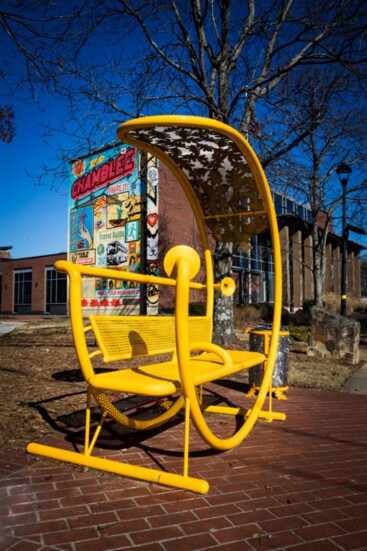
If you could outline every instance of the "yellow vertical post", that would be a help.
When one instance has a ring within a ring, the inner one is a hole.
[[[183,476],[186,477],[188,476],[189,450],[190,416],[190,405],[191,403],[189,398],[186,398],[185,403],[185,418],[184,441],[184,461]]]
[[[90,422],[91,414],[90,409],[91,397],[91,393],[90,388],[88,388],[87,393],[86,411],[85,420],[85,434],[84,453],[85,455],[89,455],[89,449],[90,429]]]
[[[269,342],[270,334],[266,333],[263,334],[264,344],[264,352],[266,356],[266,358],[268,358],[269,350]],[[269,412],[272,413],[272,377],[270,378],[269,389],[269,397],[268,401],[269,405]],[[266,359],[264,363],[264,373],[268,366],[268,359]],[[270,422],[273,420],[269,417],[268,422]]]

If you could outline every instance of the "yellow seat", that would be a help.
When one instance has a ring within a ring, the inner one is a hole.
[[[95,389],[118,392],[124,391],[128,393],[151,396],[161,396],[173,394],[181,390],[179,369],[177,360],[134,368],[95,375],[88,380],[88,384]],[[212,354],[205,355],[205,359],[200,357],[191,359],[190,366],[194,386],[199,386],[261,363],[265,360],[265,355],[255,352],[239,352],[237,356],[237,364],[224,365],[220,359]]]
[[[264,410],[263,406],[271,379],[277,349],[281,308],[281,271],[279,239],[271,196],[265,177],[254,153],[241,135],[226,125],[208,119],[166,116],[138,120],[123,124],[119,131],[122,140],[151,151],[169,166],[186,192],[194,212],[202,240],[206,278],[205,284],[194,281],[200,269],[200,256],[192,248],[181,245],[172,248],[165,256],[164,265],[167,276],[160,277],[104,268],[95,268],[62,261],[55,264],[58,270],[68,274],[70,281],[70,313],[75,346],[80,366],[87,386],[86,429],[84,452],[80,453],[34,443],[28,445],[29,452],[139,479],[204,493],[210,489],[207,481],[189,477],[189,429],[191,422],[204,441],[210,446],[219,450],[228,450],[240,444],[250,432],[258,418],[285,420],[285,414]],[[217,239],[242,239],[266,227],[266,219],[272,237],[274,254],[275,294],[273,333],[268,354],[243,350],[226,350],[212,342],[214,292],[221,292],[228,296],[234,291],[234,282],[229,278],[214,284],[211,253],[205,228],[206,223]],[[106,417],[135,430],[147,430],[158,427],[176,415],[181,409],[185,410],[183,473],[177,474],[118,462],[91,455]],[[175,291],[175,314],[170,316],[91,316],[85,327],[82,306],[82,277],[109,279],[173,287]],[[240,405],[231,407],[204,404],[202,398],[202,386],[266,361],[267,367],[259,393],[251,408],[244,407],[245,392],[239,394]],[[156,418],[143,420],[128,416],[117,408],[110,394],[129,394],[155,397],[158,407]],[[220,185],[225,192],[233,186],[235,199],[232,205],[218,197],[218,212],[205,211],[200,204],[211,172],[217,187],[219,174],[224,175]],[[224,438],[216,436],[206,422],[206,414],[223,414],[240,416],[242,420],[234,434]],[[195,172],[191,154],[186,158],[183,140],[187,138],[188,152],[194,138],[199,146],[207,148],[213,143],[212,163],[207,173]],[[190,288],[206,291],[206,312],[205,316],[189,317]],[[92,398],[102,408],[102,415],[93,436],[90,436]],[[95,373],[94,362],[99,357],[115,369],[99,374]],[[97,347],[88,345],[90,331],[94,334]],[[123,365],[133,359],[134,367]]]

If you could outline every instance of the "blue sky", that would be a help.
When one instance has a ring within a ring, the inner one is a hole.
[[[0,246],[12,246],[11,256],[17,258],[67,251],[67,180],[63,191],[56,192],[51,190],[52,179],[45,180],[44,185],[36,185],[36,180],[27,175],[26,170],[32,174],[40,174],[42,164],[52,153],[49,147],[44,144],[43,139],[40,135],[42,131],[39,125],[44,121],[51,121],[55,119],[55,114],[58,110],[53,102],[45,99],[42,104],[43,113],[34,102],[15,104],[15,121],[17,129],[15,138],[9,145],[0,141],[0,154],[2,169],[1,187],[2,191],[2,205],[0,219]]]
[[[53,178],[45,176],[42,185],[38,185],[37,179],[30,177],[27,173],[38,175],[42,172],[42,164],[50,162],[53,153],[52,148],[43,141],[41,123],[50,124],[57,129],[57,121],[63,118],[62,106],[58,102],[45,95],[39,99],[39,105],[31,100],[26,102],[14,101],[16,132],[16,136],[9,145],[0,141],[0,155],[2,171],[1,185],[2,197],[0,220],[0,246],[12,246],[11,257],[16,258],[43,255],[67,251],[68,205],[68,180],[66,175],[62,186],[58,185],[58,191],[52,190]],[[56,147],[60,140],[66,150],[69,138],[56,132],[47,141]],[[367,238],[350,233],[350,238],[367,246]],[[4,96],[1,89],[2,84],[0,80],[0,100],[4,106],[12,102]],[[107,141],[115,140],[116,136],[111,127],[111,135]]]
[[[11,257],[16,258],[43,255],[67,251],[68,205],[68,181],[66,176],[63,187],[59,186],[58,191],[52,190],[52,176],[44,178],[43,185],[38,185],[37,180],[27,175],[27,171],[35,175],[42,173],[42,164],[48,161],[52,155],[52,149],[43,142],[41,123],[49,122],[57,123],[57,117],[63,115],[60,105],[50,98],[46,97],[40,102],[42,110],[32,101],[15,105],[16,136],[9,145],[0,141],[0,156],[2,168],[1,188],[2,192],[2,199],[0,221],[0,246],[12,246]],[[367,245],[366,238],[351,234],[349,238]],[[48,139],[55,144],[61,139],[68,139],[56,135]],[[110,140],[114,140],[116,135],[111,135]]]
[[[16,117],[15,121],[17,129],[16,135],[11,144],[5,144],[0,141],[0,155],[2,171],[1,185],[2,197],[0,220],[0,246],[12,246],[11,255],[16,258],[61,252],[67,250],[68,205],[67,196],[68,182],[66,177],[63,186],[58,187],[58,191],[52,191],[52,176],[43,178],[43,186],[37,185],[37,180],[27,176],[26,171],[36,175],[42,173],[42,164],[48,162],[53,153],[51,148],[45,144],[41,134],[40,123],[50,124],[57,129],[57,119],[63,119],[62,105],[46,95],[40,96],[39,101],[40,108],[33,100],[21,103],[22,91],[15,101],[5,96],[10,91],[0,78],[0,101],[3,105],[14,103]],[[4,36],[0,36],[0,46],[8,55],[3,57],[0,66],[6,70],[5,60],[15,72],[22,73],[22,63],[17,55],[10,55],[9,43]],[[68,137],[60,133],[56,133],[47,140],[56,147],[60,139],[64,149],[68,146]],[[104,41],[102,35],[102,50],[99,50],[98,37],[93,43],[93,55],[103,55]],[[367,239],[350,233],[350,238],[367,245]],[[136,39],[130,46],[134,51],[144,44]],[[106,142],[115,141],[116,137],[113,127],[110,136],[106,136]]]

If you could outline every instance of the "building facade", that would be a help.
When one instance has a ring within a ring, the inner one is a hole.
[[[276,192],[272,192],[277,216],[281,246],[283,277],[282,281],[283,299],[283,305],[291,310],[301,308],[305,302],[314,300],[314,269],[312,225],[312,215],[311,210],[295,201]],[[260,303],[273,301],[273,268],[269,237],[265,234],[253,237],[251,251],[247,253],[238,252],[234,257],[234,268],[239,280],[237,288],[237,298],[238,302]],[[342,237],[331,231],[327,235],[324,289],[324,294],[333,293],[340,295],[341,285]],[[349,239],[347,245],[347,296],[361,299],[361,251],[365,248]],[[320,226],[324,222],[320,216]]]
[[[273,190],[272,194],[279,227],[281,245],[283,276],[282,282],[283,292],[283,305],[290,310],[302,308],[304,302],[314,300],[314,288],[312,214],[309,208]],[[233,257],[233,276],[236,281],[236,291],[234,299],[238,303],[262,303],[273,302],[274,294],[274,270],[270,236],[265,233],[253,237],[250,244],[236,244],[236,251]],[[160,258],[169,247],[181,243],[197,248],[200,242],[194,219],[188,201],[168,170],[160,166],[160,200],[159,204],[160,222],[159,240],[161,249]],[[324,293],[334,293],[340,296],[341,282],[342,237],[330,231],[327,239]],[[361,295],[361,251],[365,248],[349,239],[347,245],[347,295],[359,299]]]
[[[166,251],[178,243],[194,247],[201,254],[201,243],[193,214],[185,194],[172,175],[162,163],[158,174],[153,163],[152,176],[145,192],[138,195],[134,177],[129,180],[125,174],[122,180],[109,182],[107,187],[101,186],[100,194],[81,193],[81,182],[69,206],[70,219],[68,252],[20,259],[10,259],[9,247],[0,248],[0,314],[65,314],[67,310],[67,277],[54,271],[53,262],[68,258],[74,262],[96,265],[120,265],[120,269],[129,269],[129,260],[134,257],[140,270],[163,275],[163,259]],[[313,249],[310,209],[274,191],[273,196],[280,234],[283,270],[283,305],[291,310],[301,308],[304,302],[314,300]],[[262,234],[253,237],[250,244],[237,244],[233,260],[233,275],[236,282],[235,302],[240,303],[273,303],[274,285],[274,271],[269,235]],[[101,281],[100,288],[89,291],[88,308],[116,306],[118,313],[123,305],[131,302],[133,292],[136,305],[148,305],[148,313],[173,307],[173,290],[167,287],[159,295],[152,289],[144,289],[145,296],[141,296],[138,288],[104,288]],[[331,231],[327,241],[324,293],[340,294],[341,274],[342,238]],[[361,297],[361,274],[360,255],[363,247],[349,240],[347,244],[347,296]],[[119,213],[118,208],[127,206],[132,193],[140,204],[150,202],[149,210],[133,210],[131,215]],[[116,264],[117,242],[124,253]],[[191,301],[200,302],[200,292],[192,292]],[[83,174],[75,174],[73,183],[89,173],[86,169]],[[88,160],[92,170],[99,165],[91,162],[101,154]],[[130,226],[137,238],[127,237]],[[139,313],[139,308],[135,308],[131,313]],[[87,186],[89,182],[82,180],[83,185]],[[113,262],[108,258],[114,253]]]
[[[22,315],[37,315],[42,314],[65,315],[67,311],[67,286],[66,275],[56,272],[53,266],[57,260],[66,260],[67,254],[63,253],[16,259],[10,258],[10,253],[0,249],[0,314],[5,315],[15,314]]]

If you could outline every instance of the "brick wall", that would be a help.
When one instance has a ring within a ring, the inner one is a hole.
[[[2,276],[1,314],[9,314],[14,313],[14,274],[15,270],[24,269],[32,269],[32,301],[30,306],[24,305],[18,313],[28,314],[40,314],[45,312],[46,304],[46,267],[51,266],[58,260],[66,259],[66,253],[60,253],[58,254],[17,259],[8,259],[0,260],[0,269]]]
[[[201,242],[200,237],[193,213],[189,202],[184,192],[170,171],[160,162],[159,191],[159,256],[160,260],[159,265],[160,275],[164,275],[163,260],[166,252],[175,245],[187,245],[194,248],[201,256],[203,266],[203,259]],[[160,308],[167,309],[173,308],[173,298],[174,294],[172,289],[160,287],[159,302]],[[196,291],[192,291],[190,300],[194,302],[199,302],[205,299],[202,293]],[[204,282],[205,273],[202,268],[197,279]]]

